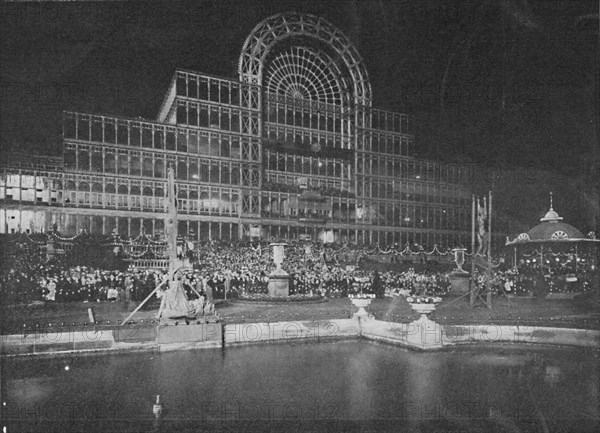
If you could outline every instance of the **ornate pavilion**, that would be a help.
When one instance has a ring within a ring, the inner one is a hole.
[[[520,234],[511,241],[507,236],[506,247],[512,248],[512,263],[514,268],[523,268],[540,271],[544,275],[565,281],[566,283],[577,282],[579,277],[592,273],[597,273],[598,259],[598,254],[600,243],[594,232],[590,232],[586,237],[576,228],[565,222],[553,208],[551,194],[550,208],[544,217],[540,218],[540,223],[526,232]]]

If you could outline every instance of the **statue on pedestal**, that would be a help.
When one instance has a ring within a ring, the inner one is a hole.
[[[484,196],[483,204],[482,206],[481,201],[482,200],[478,199],[477,204],[477,221],[478,227],[477,232],[478,248],[476,254],[478,255],[487,256],[489,245],[489,234],[486,230],[485,223],[488,216],[488,210],[487,201]]]
[[[168,172],[167,197],[166,203],[167,211],[165,222],[165,233],[169,262],[169,267],[167,289],[160,293],[161,303],[157,318],[161,320],[195,316],[195,308],[189,300],[183,288],[180,272],[184,262],[178,258],[177,249],[177,207],[174,174],[173,168],[169,165]]]

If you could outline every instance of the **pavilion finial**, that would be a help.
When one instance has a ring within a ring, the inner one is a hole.
[[[553,210],[553,192],[550,192],[550,210]]]

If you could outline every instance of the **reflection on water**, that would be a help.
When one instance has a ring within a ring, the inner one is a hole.
[[[49,360],[2,360],[2,394],[4,417],[11,431],[195,431],[201,428],[210,431],[252,430],[321,431],[399,430],[412,431],[508,431],[512,432],[599,431],[598,353],[578,349],[534,348],[465,348],[460,350],[422,353],[360,341],[340,343],[250,346],[228,349],[95,357],[78,357]],[[152,411],[156,395],[162,396],[163,418],[154,423]]]

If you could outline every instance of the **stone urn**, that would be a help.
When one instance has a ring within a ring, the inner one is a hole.
[[[421,316],[408,324],[408,333],[406,339],[409,346],[425,350],[429,349],[442,348],[442,337],[441,326],[427,316],[436,309],[436,302],[423,302],[419,303],[415,302],[410,302],[411,308]]]
[[[365,308],[369,306],[372,300],[371,298],[360,297],[358,298],[350,298],[351,302],[354,306],[358,307],[358,311],[352,316],[355,318],[359,318],[359,317],[364,319],[368,318],[368,314]]]
[[[411,309],[421,315],[419,320],[423,320],[428,319],[428,315],[433,312],[436,308],[436,304],[434,303],[411,303]]]

